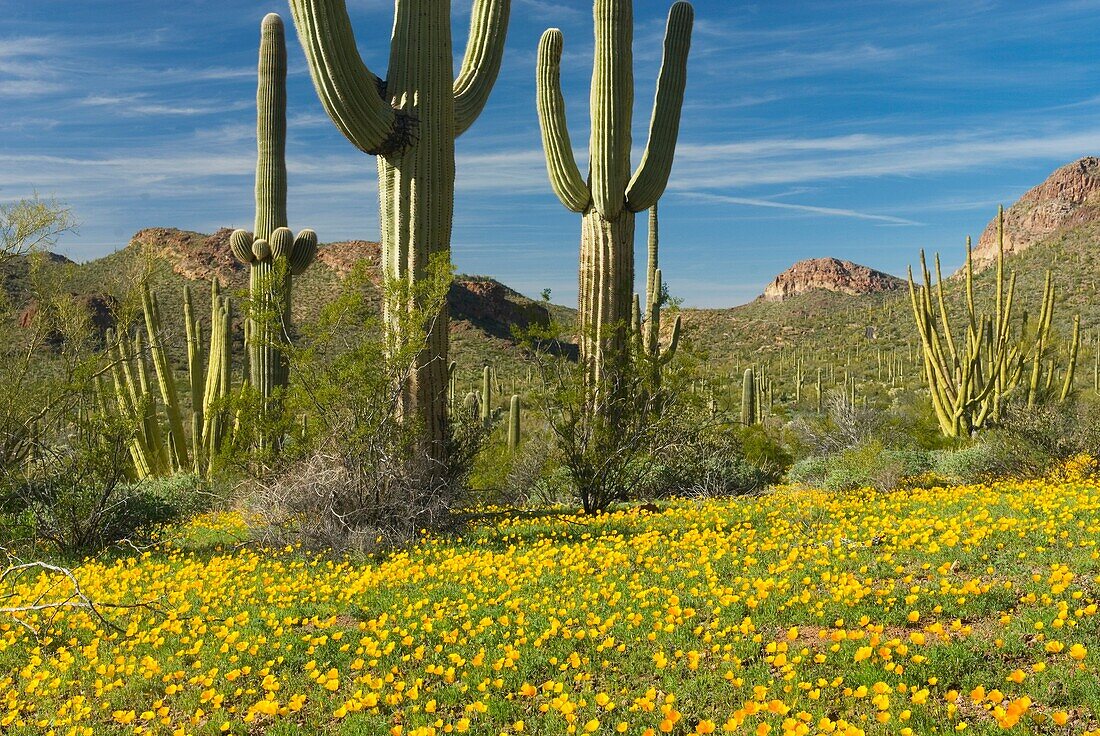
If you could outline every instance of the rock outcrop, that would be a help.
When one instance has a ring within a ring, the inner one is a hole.
[[[782,301],[797,295],[816,290],[821,290],[859,295],[899,289],[906,284],[903,280],[888,274],[848,261],[832,258],[819,258],[799,261],[775,278],[765,289],[761,297],[764,301]]]
[[[1015,203],[1005,210],[1005,225],[1004,242],[1006,255],[1021,252],[1059,230],[1071,228],[1100,220],[1100,157],[1086,157],[1055,170],[1044,182],[1029,190]],[[998,245],[997,219],[993,218],[982,234],[973,252],[975,267],[979,269],[996,261]]]

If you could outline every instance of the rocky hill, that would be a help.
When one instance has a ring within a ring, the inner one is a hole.
[[[1085,157],[1057,169],[1045,181],[1029,190],[1015,203],[1005,211],[1005,228],[1004,241],[1006,254],[1017,254],[1063,230],[1068,230],[1100,221],[1100,157]],[[995,217],[984,230],[974,250],[975,265],[979,269],[995,261],[997,254],[997,221]]]
[[[224,288],[244,288],[247,284],[247,268],[232,256],[228,243],[232,230],[223,228],[210,235],[170,228],[148,228],[135,234],[126,249],[132,257],[151,256],[169,267],[174,274],[188,281],[208,281],[215,277]],[[550,317],[546,307],[490,278],[459,275],[452,286],[448,299],[454,329],[463,330],[472,327],[497,338],[510,339],[512,324],[524,329],[532,324],[547,324]],[[377,266],[380,255],[380,245],[376,242],[356,240],[321,244],[315,263],[296,283],[296,298],[307,304],[326,301],[324,293],[334,291],[359,263],[365,266],[373,288],[372,299],[380,297],[381,287]],[[96,261],[83,266],[94,270]]]
[[[47,268],[56,269],[56,279],[85,306],[93,325],[102,332],[113,325],[121,303],[117,298],[131,291],[143,273],[158,295],[170,335],[183,335],[181,319],[183,285],[217,280],[227,293],[239,299],[247,294],[249,270],[231,255],[228,245],[231,229],[222,228],[212,235],[169,228],[147,228],[135,234],[127,246],[100,259],[78,264],[58,255],[47,254]],[[452,355],[459,363],[462,380],[475,387],[483,364],[510,365],[515,347],[511,329],[549,324],[552,316],[560,321],[567,310],[530,299],[488,277],[458,275],[448,293]],[[303,324],[316,318],[324,306],[332,302],[356,264],[364,263],[368,280],[364,285],[366,301],[379,309],[382,291],[377,265],[380,255],[380,244],[364,240],[321,244],[315,263],[295,280],[292,307],[294,323]],[[0,285],[24,322],[29,321],[37,307],[31,293],[29,259],[18,257],[0,266]],[[239,315],[234,328],[239,336],[241,328]],[[200,315],[205,314],[205,304],[200,301]],[[180,354],[181,345],[169,346]]]
[[[760,298],[766,301],[782,301],[808,292],[820,290],[855,295],[871,294],[899,289],[906,283],[897,277],[848,261],[834,258],[818,258],[799,261],[775,278],[765,289]]]

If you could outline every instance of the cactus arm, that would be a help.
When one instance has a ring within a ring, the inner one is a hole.
[[[632,338],[635,343],[637,350],[645,356],[643,335],[642,316],[640,302],[640,297],[638,293],[634,293],[633,297],[631,319],[631,328]]]
[[[625,194],[630,178],[631,131],[633,106],[632,3],[619,0],[596,0],[594,8],[595,32],[594,61],[590,94],[591,131],[590,136],[590,178],[593,205],[606,220],[617,219],[625,205]]]
[[[687,74],[687,62],[693,23],[693,8],[689,3],[680,1],[674,4],[670,10],[664,43],[664,52],[651,119],[648,142],[641,161],[626,190],[627,205],[632,211],[639,212],[653,206],[664,192],[671,171],[679,128]]]
[[[188,378],[191,402],[191,437],[192,469],[197,475],[201,470],[201,456],[203,417],[204,409],[202,399],[202,393],[205,375],[201,361],[202,341],[201,328],[194,314],[190,286],[184,286],[184,319],[186,334]]]
[[[673,359],[676,353],[681,333],[681,316],[677,315],[674,321],[669,343],[666,349],[663,351],[658,359],[659,365],[666,365]]]
[[[538,50],[537,71],[537,109],[548,174],[552,188],[565,207],[574,212],[583,213],[588,207],[592,197],[588,185],[582,177],[574,155],[567,126],[565,104],[560,82],[560,62],[563,45],[563,36],[558,29],[548,29],[541,37]]]
[[[316,257],[318,242],[317,234],[313,230],[305,229],[299,233],[295,239],[288,258],[289,273],[293,276],[301,275]]]
[[[510,10],[510,0],[476,0],[471,17],[470,31],[462,66],[453,86],[454,97],[455,137],[459,136],[471,126],[484,108],[498,75],[504,50]]]
[[[1080,315],[1076,315],[1074,319],[1073,335],[1070,350],[1065,378],[1060,394],[1059,403],[1065,402],[1072,391],[1076,366],[1081,339],[1080,336]]]
[[[365,65],[359,55],[344,0],[290,0],[290,6],[301,45],[305,53],[313,82],[321,102],[337,128],[360,150],[372,154],[401,150],[410,142],[407,122],[383,98],[380,92],[383,83]]]
[[[145,323],[149,339],[149,347],[161,395],[171,431],[172,449],[180,469],[190,466],[187,443],[174,374],[163,341],[161,315],[158,302],[145,282],[142,286],[142,300]],[[142,384],[143,393],[149,390],[143,377]],[[144,367],[144,360],[139,357],[139,366]]]

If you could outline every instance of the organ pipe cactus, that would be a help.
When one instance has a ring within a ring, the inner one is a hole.
[[[255,183],[255,219],[253,233],[238,229],[231,234],[230,249],[237,259],[250,267],[249,379],[252,387],[260,396],[266,411],[272,409],[276,390],[287,387],[289,374],[284,345],[290,314],[292,277],[302,274],[314,259],[317,248],[317,235],[311,230],[303,230],[296,237],[287,226],[287,176],[285,160],[286,121],[286,81],[287,59],[283,23],[277,14],[266,15],[262,23],[258,70],[257,105],[257,159]],[[275,444],[271,437],[264,444]]]
[[[955,332],[947,307],[939,258],[935,257],[936,287],[934,292],[923,251],[920,256],[923,285],[916,286],[910,268],[909,287],[911,304],[921,343],[925,378],[930,391],[933,408],[943,434],[948,437],[967,437],[999,417],[1005,397],[1020,383],[1025,366],[1031,364],[1026,396],[1028,406],[1033,406],[1042,390],[1051,386],[1054,376],[1053,359],[1047,364],[1055,293],[1051,272],[1047,273],[1040,314],[1033,340],[1025,334],[1013,337],[1011,324],[1016,279],[1015,272],[1005,276],[1004,259],[1004,208],[998,212],[998,243],[993,316],[978,310],[975,303],[972,248],[968,237],[966,262],[963,270],[966,311],[963,321],[961,338]],[[1079,321],[1077,317],[1060,400],[1064,401],[1071,390],[1080,337]]]
[[[184,290],[184,316],[187,344],[188,386],[191,400],[190,439],[183,419],[186,407],[180,399],[173,367],[167,355],[158,301],[145,284],[142,288],[142,301],[148,348],[139,331],[131,338],[125,331],[108,333],[108,352],[118,414],[137,428],[129,448],[138,478],[164,475],[181,470],[202,472],[204,454],[208,459],[220,450],[229,434],[224,404],[229,392],[231,357],[231,305],[229,299],[221,297],[215,280],[211,293],[211,331],[205,367],[202,358],[202,328],[194,313],[189,286]],[[169,429],[168,439],[162,434],[157,394],[162,402]],[[146,357],[148,351],[157,380],[157,390],[153,389]],[[100,402],[100,411],[107,412],[108,404],[104,395]]]
[[[141,291],[144,318],[149,341],[149,349],[153,363],[161,396],[169,424],[169,435],[171,455],[174,460],[173,465],[178,468],[190,468],[189,453],[182,417],[182,411],[173,372],[164,344],[159,303],[151,292],[147,283],[143,283]],[[139,365],[144,367],[144,360],[141,358]]]
[[[485,106],[501,65],[511,0],[475,0],[466,51],[458,76],[452,79],[451,3],[447,0],[396,0],[387,79],[380,79],[364,65],[358,53],[344,0],[290,0],[290,6],[318,96],[337,128],[360,150],[377,156],[382,238],[382,267],[387,281],[413,286],[428,275],[429,263],[437,258],[449,259],[454,197],[455,138],[471,126]],[[418,356],[402,391],[400,415],[416,417],[422,424],[429,457],[438,464],[445,462],[448,354],[448,322],[445,304],[436,318],[429,321],[426,347]],[[408,287],[387,295],[384,306],[386,327],[401,345],[404,315],[421,313],[426,305],[418,304],[417,289]]]
[[[539,42],[537,66],[537,105],[547,168],[553,190],[567,209],[582,214],[578,322],[582,358],[591,388],[603,381],[606,363],[625,361],[633,287],[635,214],[655,205],[666,187],[673,160],[686,81],[686,68],[693,18],[693,7],[687,2],[674,2],[669,14],[664,41],[664,50],[647,144],[639,166],[631,173],[631,130],[633,109],[632,0],[596,0],[594,5],[595,55],[590,93],[591,129],[588,178],[583,177],[576,163],[568,131],[559,71],[564,39],[559,29],[547,29]]]

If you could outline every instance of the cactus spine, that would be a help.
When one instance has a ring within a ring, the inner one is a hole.
[[[634,277],[633,246],[636,214],[655,205],[666,187],[673,159],[686,80],[686,67],[694,12],[689,2],[674,2],[669,14],[664,43],[664,51],[646,149],[638,168],[630,174],[631,122],[633,111],[632,0],[596,0],[594,5],[595,51],[591,89],[590,171],[586,182],[576,163],[569,137],[560,79],[563,36],[559,29],[548,29],[539,41],[537,69],[537,103],[544,150],[551,185],[566,209],[582,214],[578,324],[582,357],[590,387],[598,386],[613,363],[625,361]]]
[[[508,447],[511,452],[515,452],[520,442],[521,438],[520,398],[519,395],[512,395],[510,402],[509,409],[508,442]]]
[[[311,230],[303,230],[296,237],[287,226],[286,196],[287,180],[285,157],[286,122],[286,81],[287,59],[283,23],[277,14],[271,13],[262,20],[259,56],[257,96],[257,159],[255,183],[255,219],[253,233],[237,230],[231,234],[230,247],[237,259],[250,267],[249,354],[249,376],[251,387],[261,396],[265,411],[273,410],[276,392],[287,386],[289,374],[284,345],[290,320],[291,279],[305,271],[316,255],[318,236]],[[277,446],[275,438],[263,438],[262,444]]]
[[[387,281],[409,285],[387,296],[384,310],[387,329],[401,341],[402,315],[422,310],[414,286],[428,274],[429,262],[437,257],[449,259],[454,200],[455,138],[471,126],[485,105],[500,68],[511,0],[475,0],[467,46],[458,77],[452,79],[451,3],[447,0],[396,0],[387,80],[379,79],[361,63],[344,0],[291,0],[290,5],[318,96],[335,125],[360,150],[378,156],[383,268]],[[437,465],[445,462],[448,352],[447,314],[445,305],[436,319],[431,319],[426,348],[416,357],[414,369],[402,390],[400,415],[420,418],[428,455]]]
[[[758,401],[756,393],[756,384],[754,371],[751,367],[744,371],[743,379],[741,403],[741,423],[746,426],[750,426],[757,423],[758,413]]]

